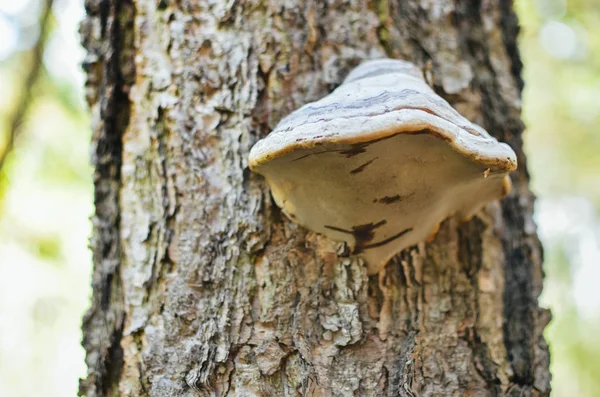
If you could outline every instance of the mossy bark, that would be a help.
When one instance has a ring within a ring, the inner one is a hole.
[[[89,372],[79,391],[88,397],[105,396],[544,396],[549,394],[549,355],[542,333],[550,315],[536,303],[542,287],[542,251],[532,219],[533,201],[522,144],[523,125],[520,118],[521,64],[516,44],[518,25],[510,1],[346,0],[193,0],[86,0],[87,17],[80,27],[88,54],[84,66],[88,74],[87,97],[93,116],[93,153],[96,213],[92,241],[94,268],[92,305],[82,324]],[[272,202],[265,181],[247,170],[248,149],[290,111],[331,91],[360,60],[387,56],[410,60],[423,68],[429,83],[464,115],[513,147],[519,157],[520,169],[512,175],[514,190],[504,201],[489,204],[467,223],[454,218],[445,221],[434,241],[409,248],[392,260],[379,275],[369,276],[359,261],[338,256],[340,245],[288,222]]]

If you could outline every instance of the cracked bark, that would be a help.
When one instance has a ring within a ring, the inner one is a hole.
[[[549,394],[549,354],[542,333],[550,315],[536,304],[542,285],[542,252],[532,219],[533,202],[522,144],[523,125],[520,118],[521,65],[516,45],[517,21],[509,1],[343,0],[316,1],[86,0],[87,17],[80,28],[88,54],[84,66],[88,74],[87,97],[93,116],[93,153],[96,214],[92,242],[94,257],[93,300],[82,326],[89,370],[79,389],[83,396],[383,396],[544,396]],[[410,248],[394,258],[379,275],[369,277],[359,262],[340,256],[340,245],[288,222],[272,202],[265,181],[248,171],[246,159],[250,147],[290,111],[331,91],[361,59],[385,56],[408,59],[423,67],[430,84],[468,118],[480,124],[519,153],[520,168],[513,176],[513,193],[502,202],[491,203],[466,224],[452,218],[443,223],[435,241]]]

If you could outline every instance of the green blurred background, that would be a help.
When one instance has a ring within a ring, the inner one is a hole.
[[[85,376],[84,353],[81,344],[80,320],[89,302],[90,289],[91,257],[88,247],[92,201],[91,169],[88,163],[89,119],[83,99],[83,75],[79,67],[84,56],[77,33],[78,25],[84,14],[82,0],[56,0],[46,18],[42,0],[0,0],[0,193],[0,397],[75,396],[79,377]],[[552,352],[553,397],[600,397],[600,260],[600,0],[516,0],[522,27],[520,39],[526,85],[523,100],[524,119],[527,125],[526,146],[532,177],[532,188],[539,197],[535,216],[546,251],[546,282],[541,304],[552,309],[554,319],[545,332]],[[11,132],[17,130],[13,148]]]

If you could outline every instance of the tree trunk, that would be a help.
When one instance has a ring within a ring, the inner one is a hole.
[[[92,242],[94,265],[92,306],[82,323],[89,373],[79,389],[86,396],[545,396],[549,394],[549,353],[541,332],[551,316],[536,303],[542,287],[542,251],[532,219],[533,202],[522,144],[523,125],[520,119],[521,66],[516,41],[519,26],[510,1],[424,0],[86,0],[88,15],[81,28],[88,55],[84,66],[88,74],[87,96],[94,118],[93,153],[96,210]],[[291,111],[330,92],[360,60],[381,57],[405,58],[424,68],[429,84],[462,113],[518,152],[520,169],[512,175],[513,191],[504,201],[489,204],[466,224],[453,217],[444,222],[434,242],[408,248],[391,261],[378,275],[370,276],[358,260],[338,257],[338,244],[289,222],[272,202],[265,180],[247,169],[248,149]]]

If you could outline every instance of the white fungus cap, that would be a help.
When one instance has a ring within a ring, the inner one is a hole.
[[[377,273],[391,257],[403,249],[426,239],[444,218],[456,214],[467,218],[486,203],[504,197],[510,190],[509,173],[517,168],[516,154],[507,144],[500,143],[483,129],[465,119],[426,84],[419,69],[411,63],[389,59],[365,62],[352,71],[341,86],[321,100],[305,105],[282,120],[274,130],[252,148],[249,158],[250,168],[266,178],[276,203],[291,220],[311,230],[348,244],[367,261],[369,274]]]

